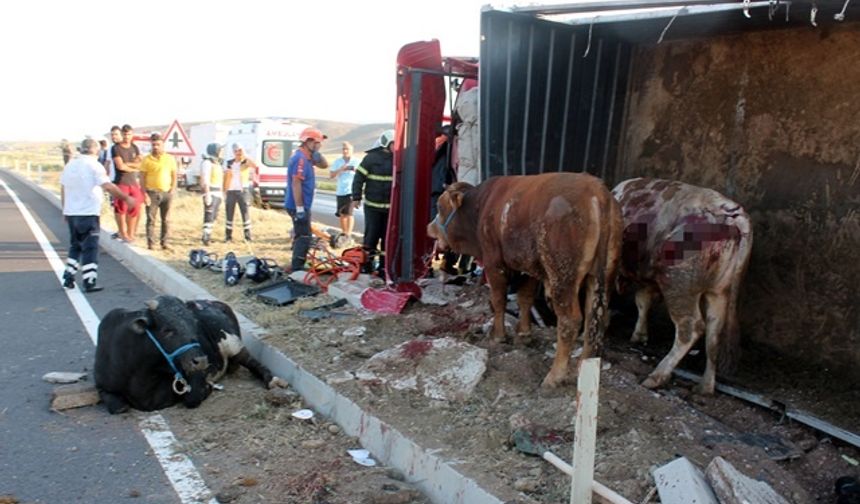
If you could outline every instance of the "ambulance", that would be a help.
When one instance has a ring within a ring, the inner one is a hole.
[[[191,143],[198,154],[189,168],[187,175],[189,187],[198,185],[199,167],[208,144],[217,143],[224,146],[223,155],[225,162],[233,157],[232,145],[238,143],[243,146],[246,156],[254,161],[258,167],[255,178],[258,184],[255,188],[264,204],[282,205],[286,186],[287,163],[294,150],[300,146],[299,138],[301,131],[310,125],[285,119],[268,119],[206,123],[193,126],[190,130]]]
[[[253,160],[258,166],[257,178],[259,194],[265,204],[282,205],[287,182],[287,164],[292,154],[300,145],[299,137],[302,130],[310,126],[305,123],[294,122],[289,120],[267,120],[241,122],[231,128],[224,141],[224,159],[232,158],[232,145],[237,142],[243,146],[246,156]]]

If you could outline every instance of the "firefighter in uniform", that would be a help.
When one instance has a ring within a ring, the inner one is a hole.
[[[364,249],[371,255],[376,254],[380,251],[384,253],[393,177],[393,164],[392,147],[394,139],[394,130],[385,130],[372,148],[366,152],[365,156],[356,170],[352,188],[353,205],[357,208],[364,199],[364,218],[365,226],[363,244]],[[385,263],[380,260],[380,267]]]

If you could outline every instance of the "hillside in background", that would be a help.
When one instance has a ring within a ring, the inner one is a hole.
[[[342,142],[349,141],[355,148],[356,154],[360,156],[364,150],[369,149],[373,143],[385,129],[393,128],[393,124],[378,123],[370,124],[361,124],[326,120],[290,118],[295,121],[307,123],[316,126],[329,137],[322,148],[325,154],[339,155]],[[4,161],[11,165],[16,160],[23,163],[29,160],[32,164],[40,164],[47,168],[52,167],[61,169],[62,161],[60,146],[60,138],[53,141],[0,141],[0,164]],[[165,131],[170,124],[143,126],[134,125],[137,132],[158,131]],[[209,121],[198,121],[196,122],[183,122],[182,126],[187,131],[194,125],[205,123]],[[73,145],[79,145],[81,139],[69,139]],[[253,120],[255,118],[244,118],[236,121]]]

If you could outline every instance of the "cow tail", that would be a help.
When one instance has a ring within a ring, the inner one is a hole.
[[[594,261],[594,265],[591,273],[595,280],[592,287],[595,291],[593,295],[594,302],[590,308],[590,324],[588,336],[594,347],[595,351],[598,355],[603,345],[603,340],[609,317],[609,297],[614,281],[619,259],[619,250],[621,235],[621,214],[619,205],[610,194],[607,202],[596,212],[597,222],[605,224],[600,227],[600,235]]]
[[[749,262],[753,240],[753,233],[749,218],[745,213],[736,218],[736,225],[741,232],[735,257],[733,278],[731,283],[726,312],[726,320],[720,342],[720,350],[717,365],[721,372],[730,374],[736,369],[740,359],[741,350],[740,345],[740,329],[738,319],[738,302],[742,284]]]

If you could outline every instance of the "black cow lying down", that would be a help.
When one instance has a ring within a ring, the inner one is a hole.
[[[232,309],[224,302],[199,300],[185,302],[173,296],[160,296],[147,302],[145,309],[137,310],[113,309],[100,321],[94,369],[95,384],[109,412],[113,414],[125,412],[130,407],[145,411],[159,410],[181,402],[190,408],[198,407],[211,393],[213,384],[227,372],[232,372],[241,363],[269,387],[286,387],[286,381],[273,376],[269,369],[252,357],[242,343],[238,321]]]

